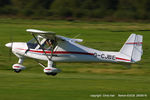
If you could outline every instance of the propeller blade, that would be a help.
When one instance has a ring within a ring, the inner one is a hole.
[[[13,37],[11,32],[10,34],[10,43],[6,43],[8,44],[4,45],[10,48],[9,51],[9,60],[11,63],[12,58],[12,54],[13,44]]]

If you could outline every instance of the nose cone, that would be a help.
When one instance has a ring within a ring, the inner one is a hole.
[[[6,47],[11,48],[12,47],[12,43],[9,43],[5,44]]]

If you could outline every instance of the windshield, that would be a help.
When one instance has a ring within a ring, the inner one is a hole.
[[[34,38],[29,41],[27,43],[28,48],[35,49],[36,48],[38,44],[36,40]]]

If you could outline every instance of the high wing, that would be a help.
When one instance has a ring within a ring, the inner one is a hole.
[[[68,38],[58,35],[57,36],[55,32],[48,31],[44,31],[33,29],[27,29],[26,31],[31,33],[32,34],[36,34],[42,36],[44,38],[57,41],[61,41],[59,40],[66,41],[77,42],[81,42],[84,40],[80,39],[76,39]]]
[[[55,39],[55,32],[51,32],[38,30],[32,29],[27,29],[26,31],[31,33],[32,34],[39,35],[43,37],[44,38],[49,39],[47,38],[51,39]]]

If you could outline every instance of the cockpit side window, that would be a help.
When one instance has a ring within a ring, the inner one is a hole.
[[[42,46],[43,46],[45,50],[51,50],[53,48],[53,44],[52,40],[46,39],[46,40]]]
[[[44,49],[49,50],[53,49],[52,48],[52,44],[51,40],[47,39],[44,44]]]
[[[45,50],[49,50],[49,51],[55,48],[57,43],[55,42],[53,41],[55,40],[46,39],[46,40],[43,45],[42,45]]]

